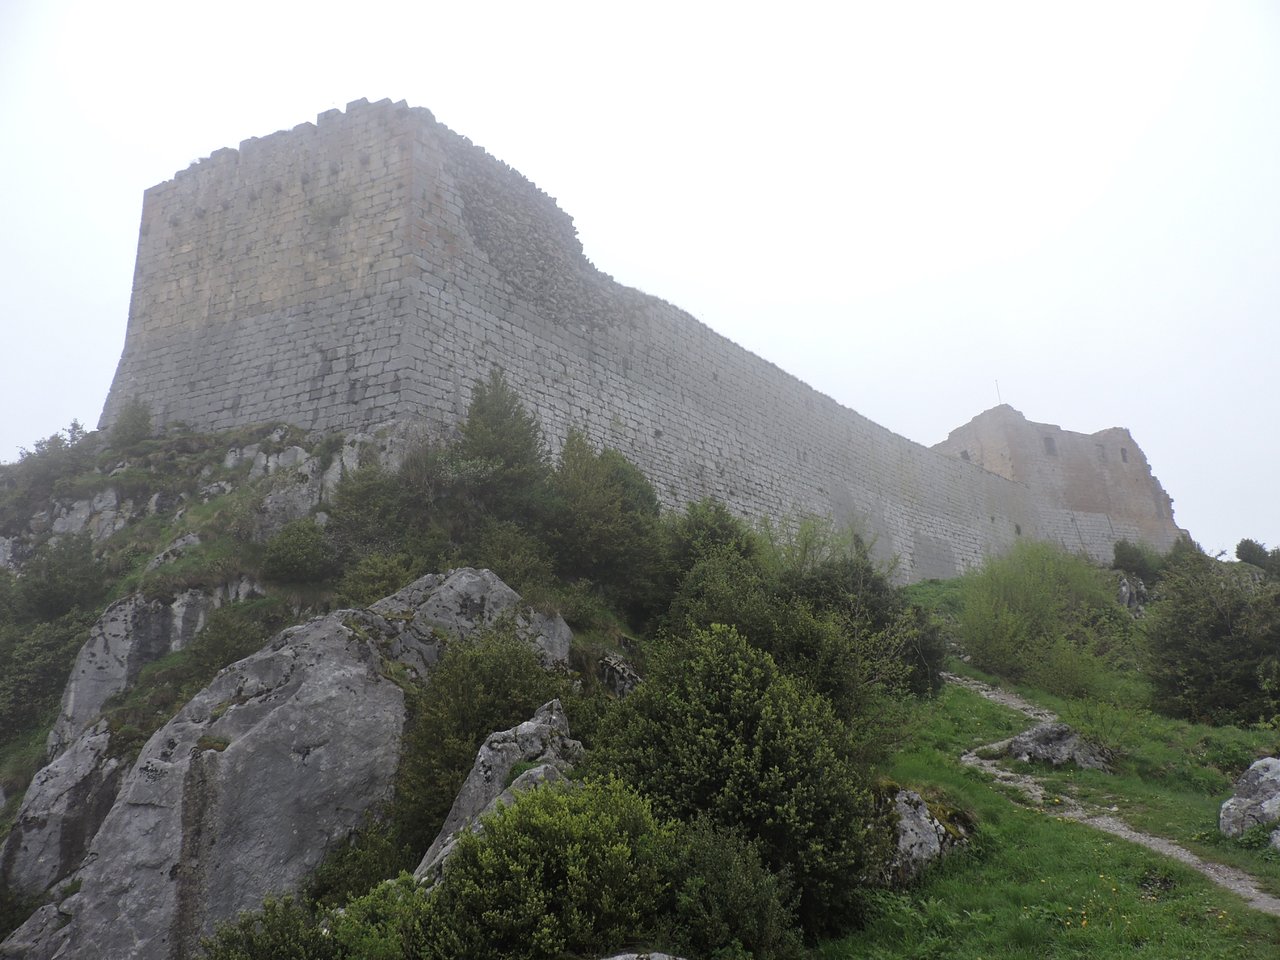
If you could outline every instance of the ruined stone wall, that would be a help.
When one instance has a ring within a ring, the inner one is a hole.
[[[465,413],[473,383],[498,365],[542,421],[554,448],[576,424],[597,443],[616,447],[646,471],[669,506],[712,494],[747,516],[815,512],[853,522],[874,539],[881,557],[897,556],[902,579],[950,576],[1024,536],[1059,537],[1063,495],[912,443],[838,404],[663,301],[614,283],[585,260],[570,218],[531,183],[418,108],[361,101],[292,130],[219,152],[147,193],[126,348],[103,417],[105,426],[131,397],[148,403],[157,422],[183,420],[203,430],[278,419],[314,428],[351,428],[414,415],[445,431]],[[1089,539],[1102,535],[1091,513]]]
[[[1163,551],[1171,547],[1181,532],[1173,523],[1172,501],[1153,475],[1145,456],[1126,428],[1109,428],[1090,435],[1064,430],[1060,426],[1033,422],[1006,404],[987,411],[953,432],[933,450],[962,458],[1035,490],[1039,509],[1037,528],[1041,537],[1090,554],[1100,561],[1111,561],[1114,541],[1121,539],[1147,543]]]

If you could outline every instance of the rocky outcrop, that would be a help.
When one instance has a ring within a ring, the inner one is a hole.
[[[1110,772],[1105,753],[1102,749],[1086,741],[1067,724],[1060,722],[1046,722],[1038,725],[1012,738],[1007,745],[1007,755],[1023,762],[1045,762],[1057,767],[1071,763],[1085,769],[1095,769]]]
[[[461,568],[446,574],[433,574],[421,578],[395,594],[373,605],[370,610],[378,615],[405,623],[406,633],[421,641],[431,642],[447,636],[465,637],[477,630],[510,619],[519,634],[536,646],[545,662],[567,662],[572,633],[562,618],[538,613],[524,604],[519,595],[491,571]]]
[[[351,833],[370,806],[386,797],[398,760],[398,740],[404,716],[402,690],[383,675],[384,661],[375,636],[395,630],[373,618],[356,625],[334,614],[284,632],[265,649],[226,670],[148,741],[91,845],[84,867],[77,874],[81,891],[39,912],[30,924],[44,930],[50,913],[66,924],[42,939],[30,959],[61,956],[164,957],[189,956],[199,936],[212,932],[213,923],[259,905],[266,894],[293,889],[317,866],[326,851]]]
[[[1239,837],[1253,827],[1275,824],[1277,828],[1271,832],[1271,845],[1280,850],[1280,758],[1267,757],[1254,762],[1235,784],[1233,796],[1221,805],[1219,819],[1220,832],[1229,837]]]
[[[598,663],[598,674],[604,684],[615,696],[624,697],[630,694],[638,686],[642,679],[633,666],[621,657],[610,654],[602,657]]]
[[[479,819],[502,803],[510,803],[517,794],[541,784],[561,779],[581,754],[581,744],[570,738],[568,720],[558,699],[539,707],[531,719],[511,729],[491,734],[480,749],[472,769],[458,794],[442,828],[415,872],[415,879],[430,886],[438,879],[445,863],[452,854],[460,837],[469,830],[480,831]],[[513,780],[512,773],[521,764],[533,764]]]
[[[109,698],[123,691],[134,682],[144,666],[171,652],[184,648],[204,627],[208,614],[228,600],[244,599],[257,594],[256,585],[243,578],[212,591],[186,590],[170,600],[148,599],[140,594],[133,594],[110,605],[90,629],[89,637],[79,652],[64,690],[60,711],[48,739],[48,755],[57,756],[97,719]]]
[[[897,818],[896,831],[897,841],[894,855],[886,871],[888,882],[900,885],[908,883],[917,878],[927,867],[943,858],[968,837],[963,825],[953,823],[949,826],[937,817],[923,798],[916,792],[903,789],[894,794],[894,810]]]
[[[55,535],[73,535],[88,531],[95,543],[103,541],[125,526],[133,519],[135,514],[133,502],[129,500],[121,501],[115,489],[108,487],[91,498],[68,503],[58,502],[50,521],[50,531]]]
[[[529,629],[533,619],[513,592],[487,571],[464,570],[418,581],[375,606],[384,612],[342,610],[281,632],[255,654],[225,669],[146,743],[95,834],[92,819],[76,820],[74,796],[114,773],[97,726],[38,777],[48,781],[23,805],[23,829],[13,859],[39,864],[44,876],[67,881],[65,898],[42,907],[0,947],[0,957],[33,960],[93,956],[167,960],[192,956],[198,940],[220,922],[259,905],[266,895],[295,891],[332,847],[346,839],[370,809],[388,796],[398,761],[405,710],[400,682],[426,673],[448,635],[471,631],[506,614]],[[566,758],[573,752],[558,704],[547,705],[545,748],[558,744]],[[54,857],[48,851],[66,838],[88,848],[78,869],[67,875],[63,866],[75,858],[74,851]],[[451,597],[472,596],[484,601],[466,620]],[[540,735],[516,728],[514,743],[522,751]],[[509,592],[516,600],[495,613],[487,597],[506,598]],[[490,591],[473,595],[462,583],[490,583]],[[56,828],[36,824],[66,810]],[[555,638],[542,640],[544,648],[559,644],[557,624],[550,623]],[[560,770],[548,752],[546,770]]]
[[[0,881],[24,894],[34,896],[42,893],[64,878],[81,863],[91,841],[114,803],[123,771],[122,762],[108,755],[110,736],[104,721],[83,732],[61,755],[36,775],[26,792],[11,831],[0,846]]]

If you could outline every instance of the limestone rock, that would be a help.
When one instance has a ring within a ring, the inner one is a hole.
[[[178,560],[188,551],[201,543],[201,537],[195,533],[188,533],[178,537],[168,544],[164,550],[149,561],[145,568],[146,572],[150,572],[160,567]]]
[[[1023,762],[1046,762],[1056,766],[1073,763],[1082,768],[1109,771],[1109,767],[1103,750],[1084,741],[1068,724],[1058,722],[1040,724],[1012,738],[1007,747],[1008,755]]]
[[[70,956],[169,958],[190,955],[200,936],[211,933],[214,923],[258,906],[267,894],[296,889],[331,847],[347,837],[371,806],[386,797],[396,768],[404,711],[402,690],[382,675],[377,633],[395,628],[366,621],[357,631],[335,613],[285,631],[260,652],[226,669],[148,742],[123,783],[116,803],[103,823],[78,874],[80,891],[41,911],[15,934],[14,943],[26,944],[28,960]]]
[[[1221,834],[1237,838],[1256,825],[1276,824],[1278,830],[1272,834],[1272,844],[1280,849],[1280,765],[1280,758],[1268,757],[1254,762],[1235,784],[1233,796],[1224,802],[1220,809],[1219,823]]]
[[[959,826],[948,827],[932,813],[926,801],[917,792],[899,789],[894,797],[894,806],[897,817],[896,833],[897,841],[896,850],[887,870],[887,878],[891,883],[904,884],[916,878],[930,865],[949,853],[966,838],[964,832]]]
[[[447,635],[464,637],[481,628],[493,625],[505,617],[513,618],[518,633],[538,647],[545,662],[567,662],[572,633],[561,617],[541,614],[529,609],[517,594],[490,570],[461,568],[445,574],[434,574],[423,577],[370,608],[372,612],[385,617],[407,622],[406,631],[423,643],[430,643],[442,632]]]
[[[581,744],[570,738],[568,722],[559,700],[553,700],[539,708],[531,719],[511,729],[491,734],[479,750],[477,758],[452,807],[441,830],[415,871],[415,879],[426,884],[434,884],[464,831],[479,829],[479,818],[496,808],[499,803],[510,803],[517,794],[540,784],[560,779],[581,753]],[[524,772],[507,787],[507,781],[515,768],[524,762],[538,765]]]
[[[15,537],[0,537],[0,569],[16,571],[18,567],[21,551],[21,538]]]
[[[639,684],[642,678],[632,665],[622,658],[615,655],[606,655],[600,659],[598,667],[599,674],[606,687],[617,696],[624,697],[630,694]]]
[[[108,755],[110,735],[103,721],[83,732],[57,759],[39,771],[27,789],[12,828],[0,849],[0,882],[28,895],[41,894],[78,867],[91,841],[115,800],[123,772],[121,761]]]
[[[97,718],[107,700],[132,684],[144,666],[173,651],[181,649],[203,628],[209,611],[221,604],[226,592],[240,592],[241,584],[237,583],[226,591],[209,594],[196,590],[185,591],[169,603],[133,594],[109,606],[90,629],[89,637],[79,652],[64,690],[60,712],[47,740],[50,756],[57,755]]]

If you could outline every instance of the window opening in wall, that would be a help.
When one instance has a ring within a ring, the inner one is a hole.
[[[1055,439],[1050,436],[1045,436],[1043,440],[1046,454],[1050,456],[1057,456]]]
[[[1015,535],[1020,536],[1022,532],[1020,525],[1015,523]]]
[[[970,456],[968,450],[962,450],[960,456],[963,461],[970,462]]]
[[[1127,449],[1121,446],[1120,450],[1121,458],[1124,463],[1128,463]]]

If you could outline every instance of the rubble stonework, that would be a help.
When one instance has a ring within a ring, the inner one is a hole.
[[[307,428],[351,430],[413,417],[445,433],[466,413],[473,383],[499,366],[558,448],[572,425],[627,456],[650,477],[667,506],[714,495],[745,516],[812,513],[854,523],[906,580],[950,576],[1025,537],[1055,540],[1105,558],[1120,537],[1167,548],[1178,534],[1170,515],[1149,516],[1168,501],[1133,444],[1124,476],[1134,492],[1112,500],[1073,496],[1071,484],[1013,477],[908,441],[839,404],[715,332],[676,307],[614,282],[586,261],[570,217],[524,177],[445,127],[425,109],[361,100],[294,128],[217,152],[146,192],[126,343],[100,425],[108,427],[129,400],[144,401],[157,425],[180,421],[208,431],[279,420]]]

